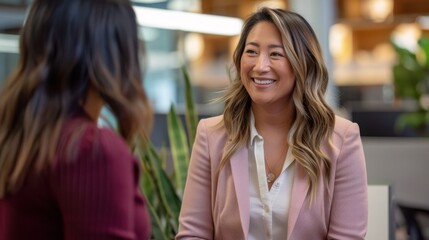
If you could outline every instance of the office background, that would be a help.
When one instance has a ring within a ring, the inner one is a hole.
[[[157,147],[167,143],[165,114],[173,103],[180,113],[184,108],[183,80],[181,76],[180,68],[183,64],[189,70],[198,111],[201,117],[216,115],[222,112],[222,104],[212,102],[229,83],[229,68],[232,62],[232,54],[242,21],[259,6],[266,5],[289,9],[302,14],[312,25],[321,43],[330,74],[330,82],[327,98],[338,114],[357,122],[360,126],[366,155],[369,184],[391,185],[393,202],[429,210],[429,123],[423,132],[408,127],[397,129],[397,119],[401,114],[416,111],[416,101],[398,97],[395,93],[393,67],[397,62],[398,58],[392,43],[397,44],[413,52],[419,53],[417,42],[422,36],[429,36],[429,1],[424,0],[236,0],[133,0],[141,24],[140,35],[146,50],[144,84],[156,114],[155,124],[152,137]],[[18,34],[31,0],[0,0],[0,86],[16,64],[19,55],[18,42]],[[394,209],[395,225],[398,229],[406,223],[401,212]],[[179,22],[181,12],[194,13],[190,18],[195,20]],[[210,25],[210,20],[197,20],[209,16],[219,16],[228,17],[214,19],[214,25]],[[423,100],[429,110],[429,94]],[[406,239],[399,230],[396,239]],[[429,225],[429,216],[422,220]],[[171,23],[180,22],[180,27]],[[154,9],[162,12],[150,12]]]

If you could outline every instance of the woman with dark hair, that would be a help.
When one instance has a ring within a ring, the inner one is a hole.
[[[131,144],[147,142],[152,116],[152,112],[142,85],[142,77],[139,60],[140,54],[136,18],[130,0],[34,0],[20,35],[20,58],[15,70],[5,83],[0,94],[0,239],[148,239],[150,234],[150,222],[145,202],[138,185],[140,171],[139,163],[130,150]],[[103,105],[108,107],[117,119],[119,136],[112,130],[96,126]]]
[[[261,8],[246,20],[233,57],[236,74],[223,99],[225,103],[223,115],[200,121],[192,153],[179,222],[179,232],[175,239],[273,239],[277,240],[364,239],[367,226],[367,186],[364,154],[357,124],[337,116],[325,102],[324,95],[329,80],[319,44],[313,30],[304,18],[296,13],[279,9]]]

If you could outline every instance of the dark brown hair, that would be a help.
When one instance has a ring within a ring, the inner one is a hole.
[[[56,150],[55,146],[64,120],[83,102],[89,88],[95,90],[114,114],[118,121],[120,135],[131,145],[137,137],[147,140],[152,114],[142,84],[142,75],[140,67],[140,45],[138,39],[136,17],[129,0],[34,0],[20,35],[20,57],[17,67],[7,80],[0,94],[0,198],[18,189],[30,169],[41,169],[52,161]]]

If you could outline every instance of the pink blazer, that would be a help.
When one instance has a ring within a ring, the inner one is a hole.
[[[200,120],[192,153],[179,221],[179,231],[175,239],[231,239],[235,240],[247,239],[249,227],[249,195],[248,150],[247,146],[241,148],[232,156],[228,164],[217,174],[218,167],[227,137],[225,129],[218,126],[222,116]],[[308,203],[308,184],[302,167],[297,164],[293,183],[291,200],[288,219],[288,240],[349,239],[364,239],[367,228],[368,207],[367,200],[367,184],[365,160],[358,125],[340,117],[336,117],[335,126],[331,140],[332,146],[327,142],[323,144],[323,149],[332,162],[332,173],[328,192],[321,181],[318,187],[317,196],[310,209]]]

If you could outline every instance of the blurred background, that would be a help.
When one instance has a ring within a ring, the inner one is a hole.
[[[390,239],[429,239],[429,42],[429,0],[268,0],[134,0],[134,5],[140,25],[140,36],[146,47],[144,84],[156,114],[155,124],[152,136],[155,146],[168,145],[165,116],[173,103],[180,113],[184,108],[184,83],[180,69],[184,64],[189,72],[198,113],[202,118],[222,113],[222,104],[212,101],[222,94],[222,90],[229,84],[229,71],[232,61],[232,54],[244,19],[257,8],[264,5],[287,9],[298,12],[310,22],[319,38],[330,74],[330,82],[327,98],[338,114],[359,124],[363,141],[367,164],[369,185],[388,185],[390,190]],[[18,34],[32,0],[0,0],[0,85],[15,66],[19,55]]]

